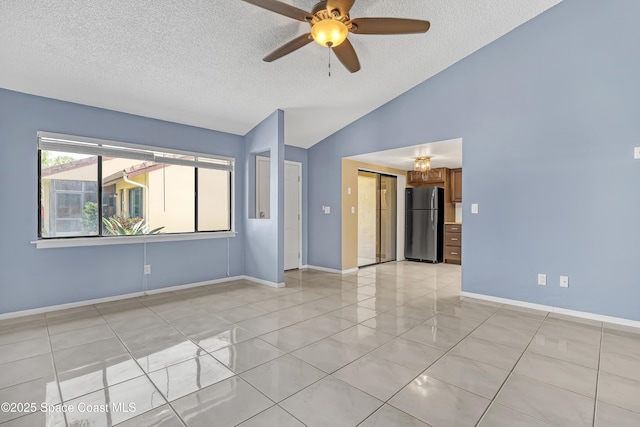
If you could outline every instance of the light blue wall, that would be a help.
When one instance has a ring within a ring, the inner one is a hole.
[[[308,150],[303,148],[285,145],[285,160],[297,162],[302,164],[302,246],[302,265],[307,265],[308,257],[307,255],[308,251],[308,183],[309,178],[308,173]]]
[[[0,313],[4,313],[141,291],[143,284],[143,244],[47,249],[37,249],[29,242],[37,239],[37,130],[217,154],[237,158],[236,186],[234,193],[236,204],[236,223],[242,232],[244,173],[244,139],[239,136],[171,123],[4,90],[0,88],[0,179],[5,189],[0,206],[0,223],[4,227],[0,241]],[[227,239],[209,240],[147,244],[147,261],[152,267],[152,274],[147,276],[149,289],[159,288],[227,277]],[[229,238],[230,256],[230,276],[244,275],[244,243],[241,237]]]
[[[344,129],[309,149],[308,186],[308,218],[309,222],[308,237],[308,265],[342,270],[341,238],[341,158],[347,155],[341,142],[360,147],[366,152],[378,150],[366,148],[368,141],[349,136],[350,126]],[[323,214],[322,205],[331,207],[330,214]]]
[[[252,153],[259,153],[269,150],[271,159],[270,166],[270,218],[266,219],[249,218],[249,209],[244,210],[245,271],[247,275],[273,283],[284,283],[284,179],[284,114],[283,110],[277,110],[245,135],[245,167],[247,171],[247,176],[244,195],[245,201],[245,206],[249,206],[248,199],[252,193],[249,189],[249,163]]]
[[[633,160],[633,146],[640,146],[640,57],[638,53],[640,2],[633,0],[567,0],[309,149],[309,264],[340,269],[340,201],[341,157],[459,137],[463,137],[463,287],[465,291],[639,320],[640,282],[636,269],[640,254],[640,190],[640,160]],[[536,286],[536,273],[548,274],[547,287]],[[559,275],[570,275],[570,288],[558,287]],[[470,215],[470,203],[479,203],[479,215]],[[331,204],[332,214],[323,216],[319,207]]]

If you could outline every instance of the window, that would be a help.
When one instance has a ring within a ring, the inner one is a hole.
[[[142,188],[134,188],[129,190],[129,218],[143,218],[142,209]]]
[[[38,219],[39,239],[68,237],[115,236],[141,234],[210,232],[231,230],[232,190],[234,159],[91,139],[52,134],[40,132],[38,136],[39,176],[39,214]]]

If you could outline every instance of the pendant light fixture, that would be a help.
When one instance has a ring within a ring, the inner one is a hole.
[[[426,172],[430,170],[431,168],[431,161],[430,157],[426,156],[422,156],[424,157],[417,157],[414,161],[414,171],[421,172]]]

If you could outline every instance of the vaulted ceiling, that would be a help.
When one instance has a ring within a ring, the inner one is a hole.
[[[427,34],[386,36],[350,34],[349,38],[359,55],[362,70],[351,75],[333,56],[331,62],[332,74],[328,75],[329,50],[312,43],[272,63],[262,62],[263,57],[292,38],[309,31],[309,25],[270,12],[239,0],[122,0],[89,2],[77,0],[2,0],[0,6],[0,87],[27,93],[243,135],[277,108],[285,111],[285,144],[309,147],[551,7],[561,0],[357,0],[351,11],[351,17],[400,17],[430,20],[431,28]],[[282,0],[302,9],[312,10],[313,0]]]

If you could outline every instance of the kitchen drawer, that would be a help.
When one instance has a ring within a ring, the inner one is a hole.
[[[461,247],[457,246],[451,246],[447,245],[446,247],[445,245],[445,258],[446,262],[451,263],[455,263],[460,264],[461,262]]]
[[[455,246],[460,247],[461,245],[461,233],[454,233],[448,232],[446,233],[445,234],[445,245],[450,246]]]
[[[460,224],[445,224],[445,232],[451,232],[460,233],[462,230],[462,225]]]

